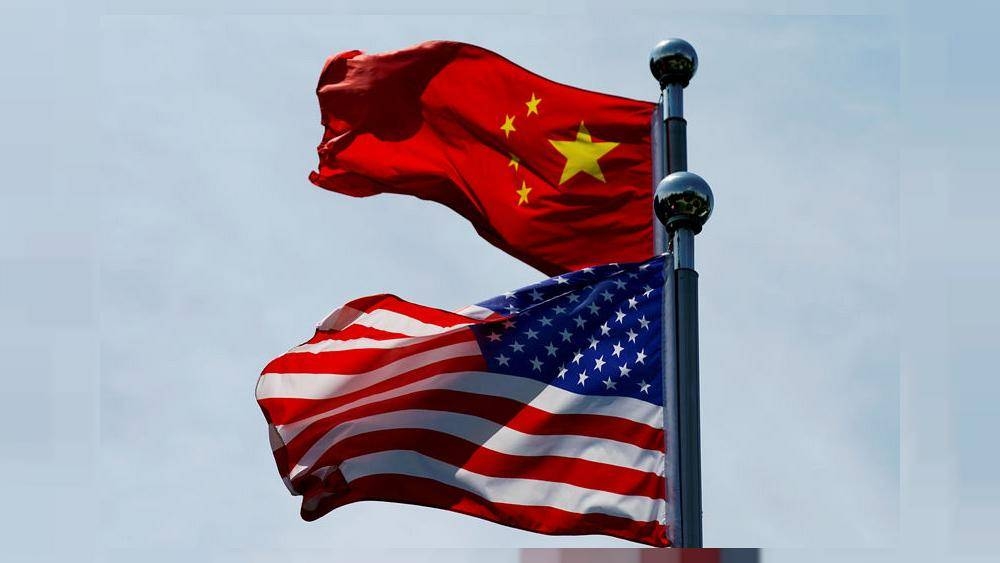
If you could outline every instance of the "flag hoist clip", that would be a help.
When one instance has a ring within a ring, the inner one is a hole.
[[[667,452],[675,451],[676,467],[666,475],[677,483],[667,483],[668,499],[674,505],[668,537],[676,548],[702,548],[702,515],[698,325],[697,274],[694,261],[694,239],[712,213],[714,198],[709,185],[699,176],[687,171],[686,123],[683,110],[683,91],[697,70],[698,58],[694,48],[683,39],[667,39],[654,47],[650,55],[650,68],[662,91],[662,102],[657,111],[662,118],[662,129],[654,130],[654,167],[657,177],[653,205],[655,215],[665,228],[667,237],[657,232],[657,252],[672,251],[674,259],[664,293],[665,329],[663,361],[664,381],[674,385],[664,385],[665,423],[677,426],[665,433]]]

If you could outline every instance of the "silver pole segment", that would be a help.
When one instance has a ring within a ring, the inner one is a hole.
[[[665,106],[664,126],[666,133],[666,174],[687,170],[686,122],[683,112],[683,94],[684,86],[678,83],[668,83],[663,90],[663,97]]]
[[[672,240],[674,263],[674,270],[685,269],[694,269],[695,254],[694,247],[694,233],[688,228],[678,228],[672,234]]]
[[[683,548],[702,548],[702,506],[700,452],[700,415],[697,308],[697,273],[694,269],[694,239],[710,213],[713,202],[710,188],[701,178],[687,171],[686,122],[683,111],[683,92],[697,68],[697,55],[689,43],[679,39],[669,39],[658,44],[650,55],[650,69],[662,88],[663,141],[663,160],[666,177],[659,181],[654,198],[654,210],[669,234],[674,261],[670,268],[664,295],[671,294],[673,302],[665,302],[664,323],[670,322],[671,339],[664,342],[664,385],[673,385],[675,405],[669,404],[671,392],[665,391],[665,426],[673,419],[667,418],[675,406],[677,425],[676,451],[679,477],[680,529],[675,532],[674,545]]]
[[[683,96],[684,86],[678,83],[668,83],[662,92],[665,106],[664,125],[666,144],[666,175],[687,170],[686,122],[683,110]],[[675,229],[671,234],[670,247],[674,254],[674,268],[694,268],[694,234],[688,229]]]
[[[683,91],[684,87],[679,84],[676,83],[672,84],[667,84],[663,91],[667,109],[665,117],[670,118],[683,118]]]
[[[686,547],[699,548],[703,546],[702,531],[702,508],[700,428],[700,395],[698,341],[698,274],[693,268],[677,267],[674,271],[675,283],[677,374],[678,421],[681,491],[682,545]],[[686,229],[678,229],[689,233],[687,240],[693,241],[693,235]],[[675,243],[685,239],[675,237]]]

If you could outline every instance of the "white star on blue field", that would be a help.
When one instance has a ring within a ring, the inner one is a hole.
[[[506,316],[505,320],[496,321],[473,327],[490,371],[528,377],[580,394],[628,396],[658,405],[663,405],[661,378],[661,340],[662,296],[664,259],[662,256],[642,263],[602,265],[555,277],[516,291],[511,291],[478,304]]]

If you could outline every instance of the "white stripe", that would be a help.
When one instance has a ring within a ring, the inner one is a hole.
[[[256,396],[257,400],[273,398],[323,399],[328,399],[359,390],[392,378],[404,373],[439,361],[462,357],[477,357],[481,355],[478,343],[471,341],[445,346],[405,357],[373,370],[359,374],[305,373],[282,374],[278,373],[263,373],[258,382]]]
[[[482,418],[454,412],[411,409],[388,412],[352,420],[333,428],[315,442],[297,463],[290,473],[288,478],[294,478],[314,465],[326,451],[347,438],[381,430],[408,429],[425,429],[452,435],[496,452],[519,456],[557,456],[603,463],[662,475],[664,464],[664,453],[612,440],[575,435],[531,435]]]
[[[627,518],[636,521],[655,521],[664,509],[664,501],[641,496],[617,494],[556,482],[528,479],[490,477],[459,468],[412,451],[394,450],[369,454],[346,460],[339,467],[348,483],[361,477],[383,474],[399,474],[431,479],[476,494],[491,502],[515,504],[529,506],[548,506],[579,514],[598,513]]]
[[[485,319],[497,313],[495,311],[476,305],[470,305],[456,311],[456,313],[464,316],[481,320]]]
[[[344,306],[334,310],[322,321],[317,326],[317,330],[329,331],[334,330],[342,330],[351,324],[356,318],[365,312],[348,306]]]
[[[316,421],[365,405],[429,389],[445,389],[513,399],[552,414],[590,414],[618,417],[659,429],[663,429],[663,410],[659,406],[628,397],[584,395],[561,389],[530,378],[487,372],[471,372],[463,371],[436,375],[410,384],[369,396],[295,422],[277,426],[278,431],[287,443],[306,427]],[[286,381],[292,382],[297,389],[302,389],[311,379],[300,382],[294,374],[286,374]],[[273,389],[272,398],[283,397],[280,389]],[[312,395],[318,400],[324,397]]]
[[[444,333],[454,329],[468,326],[473,323],[462,323],[443,327],[438,325],[426,323],[411,317],[392,311],[379,309],[369,313],[365,313],[353,323],[381,330],[404,334],[408,336],[424,336]]]
[[[420,320],[394,311],[382,309],[376,309],[370,312],[365,312],[346,306],[336,310],[317,326],[317,330],[341,330],[352,325],[359,325],[384,331],[398,333],[410,336],[424,336],[444,333],[457,328],[468,326],[473,323],[463,323],[447,326],[442,326],[426,323]]]

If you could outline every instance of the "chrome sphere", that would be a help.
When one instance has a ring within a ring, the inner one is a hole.
[[[697,70],[698,58],[694,48],[684,39],[672,38],[660,42],[651,50],[649,62],[652,74],[658,81],[662,89],[668,84],[679,84],[685,88]]]
[[[654,210],[661,223],[670,231],[680,228],[688,228],[698,233],[711,214],[714,204],[714,196],[707,182],[697,175],[686,171],[680,171],[669,175],[659,182],[654,195]]]

